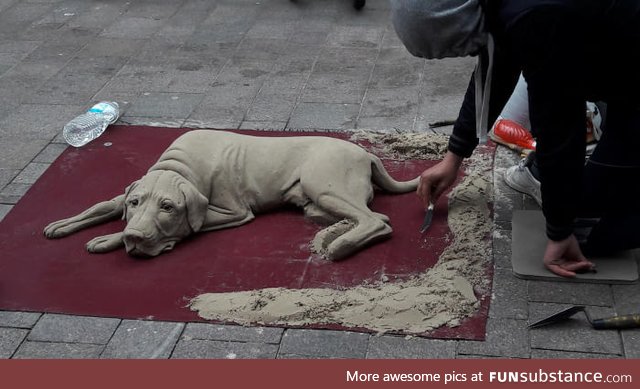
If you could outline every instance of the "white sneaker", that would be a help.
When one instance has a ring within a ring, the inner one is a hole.
[[[541,190],[541,184],[531,173],[527,165],[528,159],[526,158],[516,165],[509,168],[505,171],[504,176],[505,183],[510,187],[520,192],[528,195],[534,198],[540,207],[542,207]]]

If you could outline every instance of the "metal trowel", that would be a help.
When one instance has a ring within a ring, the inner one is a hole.
[[[595,329],[613,329],[636,328],[640,327],[640,314],[633,314],[609,317],[607,318],[593,319],[588,313],[585,306],[572,306],[529,325],[528,328],[537,328],[565,321],[577,313],[583,312],[591,326]]]

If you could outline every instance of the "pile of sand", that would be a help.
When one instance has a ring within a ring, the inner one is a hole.
[[[241,324],[258,324],[303,326],[310,324],[338,324],[345,327],[364,328],[379,332],[399,332],[409,334],[420,334],[444,325],[455,327],[466,317],[472,316],[481,305],[476,296],[487,294],[490,280],[485,275],[491,256],[490,247],[491,223],[488,206],[491,194],[491,160],[476,153],[465,166],[466,176],[452,191],[449,198],[448,224],[454,239],[440,256],[436,265],[425,272],[407,280],[395,282],[382,282],[357,286],[340,290],[330,289],[295,289],[275,288],[229,293],[210,293],[199,295],[191,301],[190,307],[205,319],[234,322]],[[408,133],[387,135],[411,144],[410,155],[404,158],[415,158],[413,150],[446,150],[446,137]],[[382,142],[382,144],[392,145],[397,142]],[[379,138],[373,143],[381,143]]]
[[[447,150],[448,137],[446,135],[431,133],[418,133],[406,132],[386,133],[361,130],[353,133],[350,140],[356,143],[366,143],[370,145],[369,149],[375,154],[383,158],[390,158],[398,160],[414,159],[438,160],[443,158]]]

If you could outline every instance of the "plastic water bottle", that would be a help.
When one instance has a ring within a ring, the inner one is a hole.
[[[119,116],[119,105],[115,102],[100,102],[83,114],[79,115],[63,127],[63,136],[67,143],[76,147],[80,147],[99,137],[109,125],[115,122]]]

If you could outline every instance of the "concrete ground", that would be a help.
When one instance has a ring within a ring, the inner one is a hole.
[[[63,125],[98,100],[120,101],[123,113],[119,123],[198,127],[263,129],[356,129],[429,131],[427,123],[455,118],[474,61],[470,59],[427,61],[411,57],[399,42],[389,22],[387,0],[369,0],[361,12],[354,11],[350,0],[27,0],[0,0],[0,218],[4,217],[46,168],[66,147],[60,135]],[[640,358],[640,330],[594,331],[580,318],[564,325],[529,331],[526,324],[573,303],[588,305],[594,316],[637,312],[640,305],[640,285],[623,286],[522,281],[513,276],[510,267],[511,211],[536,207],[533,201],[508,189],[502,182],[501,172],[518,159],[509,150],[499,149],[496,156],[495,179],[494,287],[486,341],[450,341],[390,336],[373,336],[354,332],[224,326],[198,323],[171,323],[19,312],[0,312],[0,358],[473,358],[496,357],[519,358]]]

